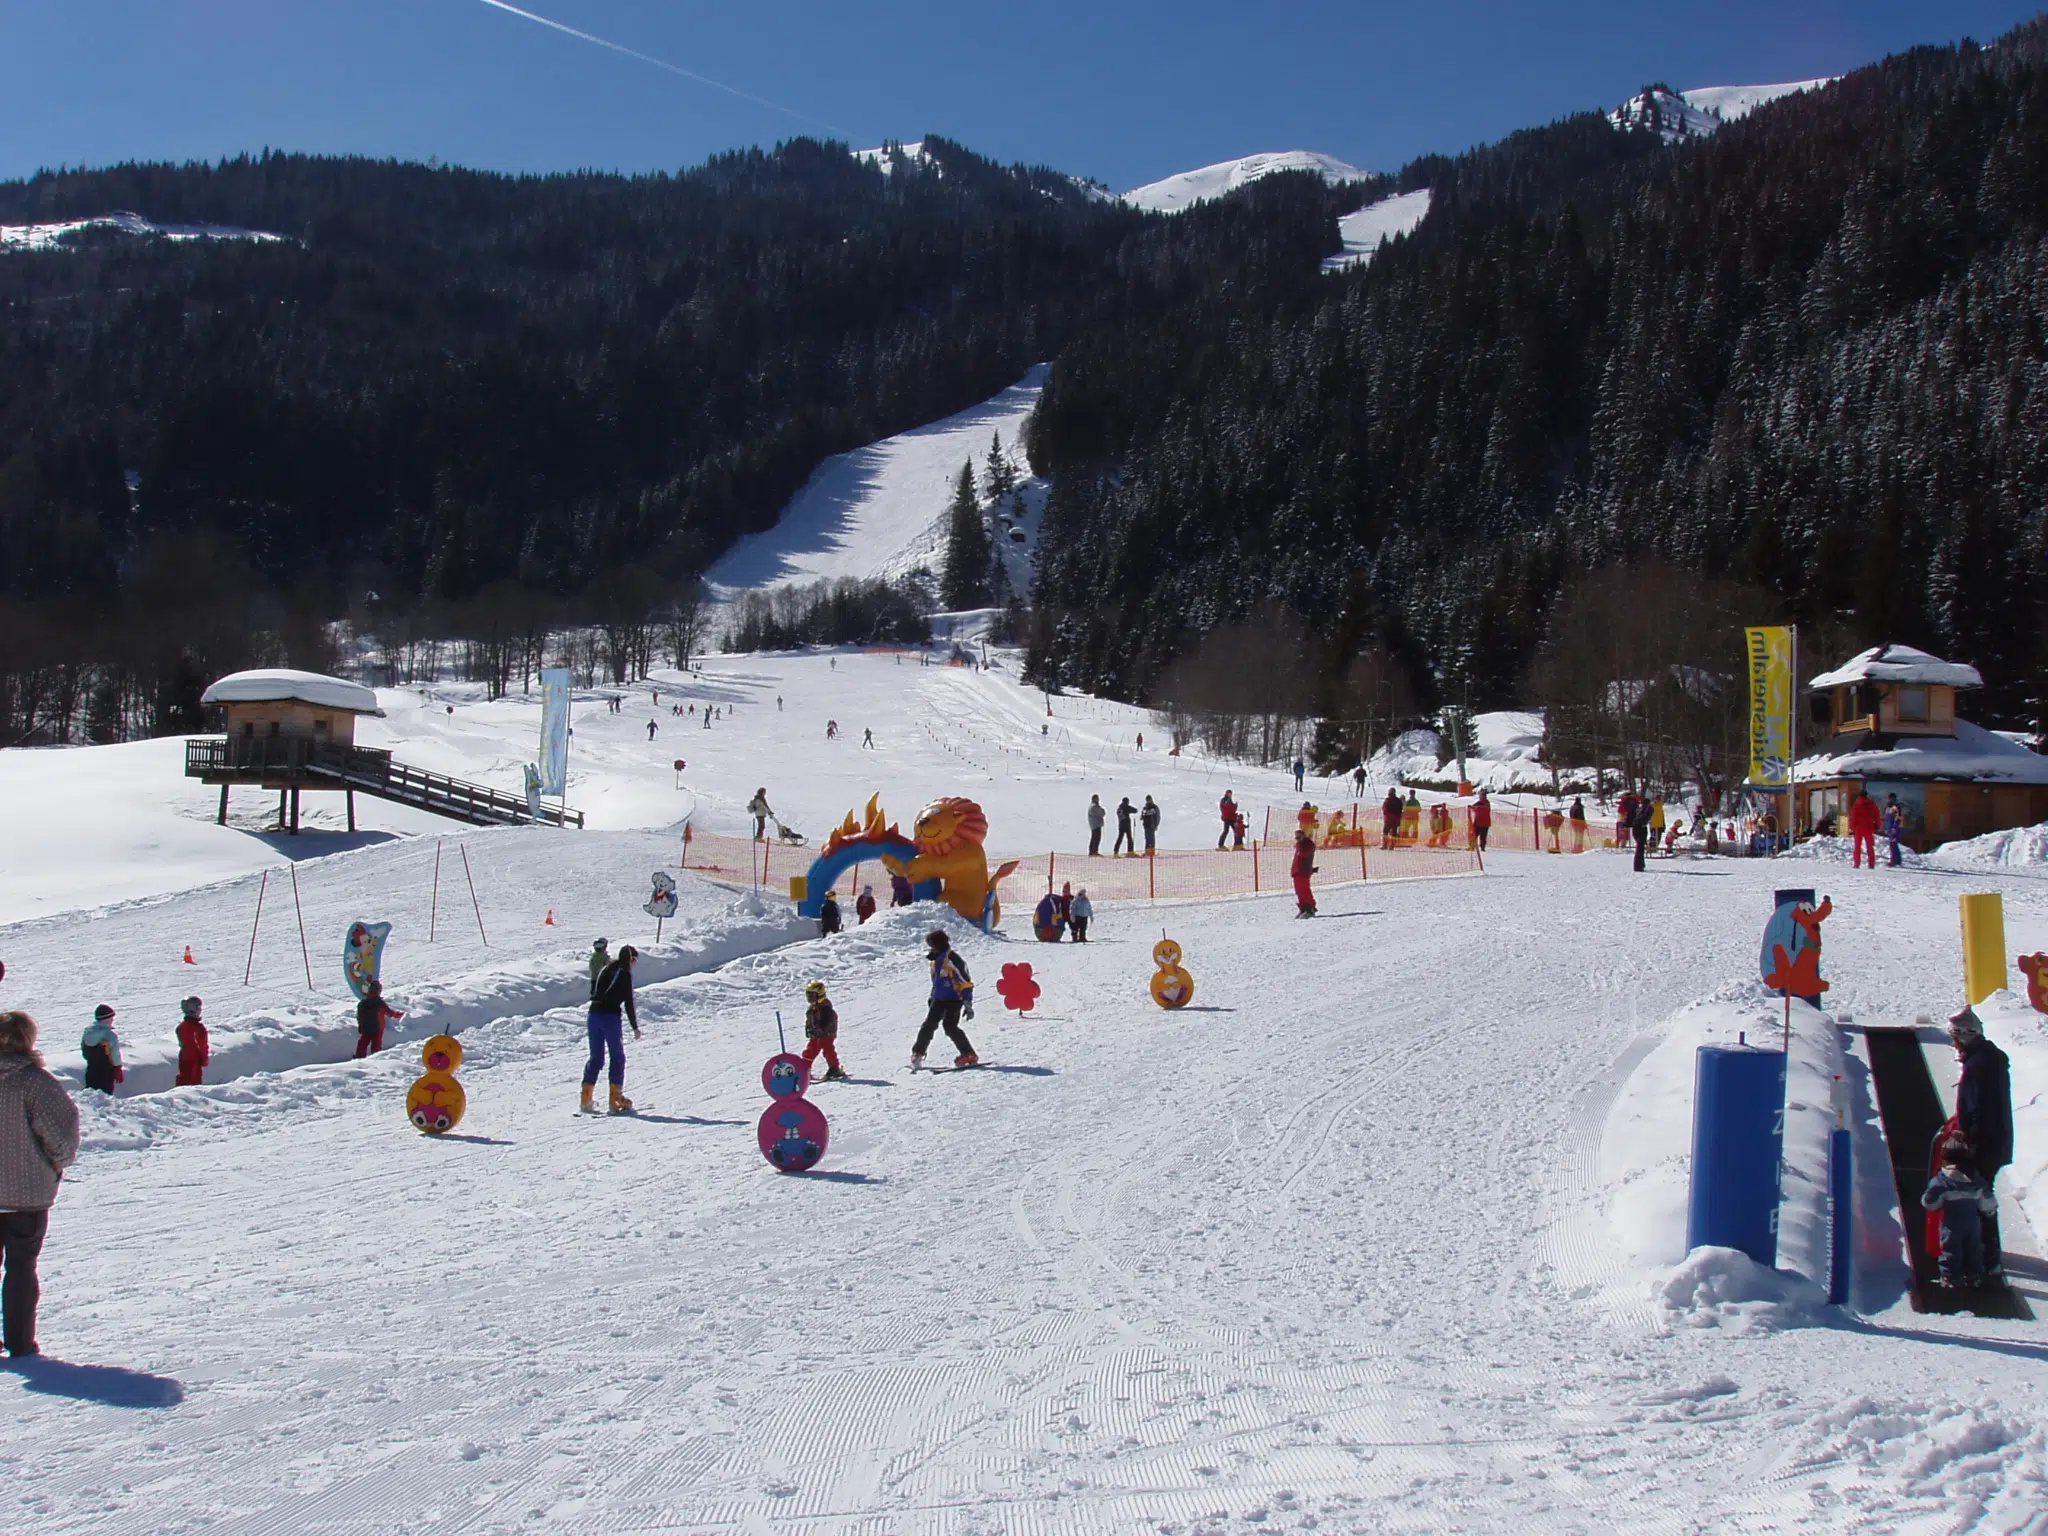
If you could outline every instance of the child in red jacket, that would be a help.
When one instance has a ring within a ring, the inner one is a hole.
[[[822,981],[811,981],[805,990],[808,1005],[806,1013],[805,1028],[807,1042],[803,1055],[806,1066],[812,1064],[820,1053],[824,1055],[828,1069],[824,1076],[827,1081],[844,1080],[847,1076],[840,1063],[835,1044],[838,1027],[838,1018]]]
[[[201,1019],[202,1000],[197,995],[181,1000],[182,1017],[176,1031],[179,1048],[176,1085],[200,1085],[210,1054],[208,1033]]]

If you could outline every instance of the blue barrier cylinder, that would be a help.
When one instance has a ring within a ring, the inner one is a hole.
[[[1745,1047],[1703,1046],[1697,1052],[1693,1144],[1687,1237],[1688,1250],[1708,1245],[1739,1249],[1760,1264],[1775,1268],[1787,1057],[1783,1052]]]
[[[1829,1257],[1827,1299],[1830,1304],[1843,1305],[1848,1301],[1853,1247],[1853,1178],[1851,1133],[1846,1128],[1836,1128],[1830,1135],[1828,1175],[1829,1205]]]

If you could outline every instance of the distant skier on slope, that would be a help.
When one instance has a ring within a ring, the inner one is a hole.
[[[958,1050],[955,1067],[971,1067],[979,1064],[972,1044],[959,1025],[962,1018],[973,1019],[973,982],[964,959],[951,949],[949,934],[943,929],[932,929],[926,936],[931,980],[929,1009],[914,1042],[911,1063],[912,1070],[922,1068],[927,1049],[936,1030],[942,1027]]]
[[[202,1018],[202,1001],[197,995],[180,1000],[181,1018],[175,1032],[179,1047],[175,1086],[199,1085],[210,1058],[210,1040]]]
[[[625,1074],[622,1016],[630,1022],[636,1042],[641,1036],[633,993],[632,969],[639,956],[636,947],[623,944],[615,960],[601,972],[587,1015],[590,1056],[583,1073],[580,1109],[594,1113],[594,1085],[609,1056],[609,1110],[614,1113],[632,1113],[634,1106],[622,1091]]]
[[[647,730],[648,740],[651,742],[655,739],[658,727],[655,720],[650,719],[647,723]]]
[[[116,1010],[110,1005],[102,1003],[96,1007],[93,1020],[81,1035],[81,1050],[85,1063],[84,1081],[87,1088],[109,1095],[114,1093],[116,1084],[124,1079],[119,1041],[113,1026]]]

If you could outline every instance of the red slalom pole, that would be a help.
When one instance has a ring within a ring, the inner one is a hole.
[[[294,899],[302,945],[302,955],[309,991],[314,990],[310,967],[310,961],[304,925],[303,914],[296,877],[295,864],[291,869]]]
[[[267,889],[267,869],[262,872],[262,879],[259,885],[259,897],[252,929],[248,960],[245,966],[245,986],[249,985],[253,969],[253,955],[256,942],[265,890]]]

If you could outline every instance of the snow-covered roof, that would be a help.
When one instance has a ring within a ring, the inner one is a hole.
[[[1947,662],[1910,646],[1889,644],[1868,649],[1840,667],[1811,679],[1807,687],[1818,690],[1865,681],[1935,684],[1964,688],[1982,687],[1982,679],[1977,669],[1966,664]]]
[[[2048,758],[1982,727],[1958,718],[1953,737],[1899,737],[1891,748],[1859,748],[1839,753],[1820,753],[1799,760],[1795,775],[1802,782],[1839,778],[1900,779],[1948,779],[2015,784],[2048,784]]]
[[[202,696],[202,704],[294,701],[366,715],[383,716],[373,689],[339,678],[290,669],[268,668],[236,672],[214,682]]]

